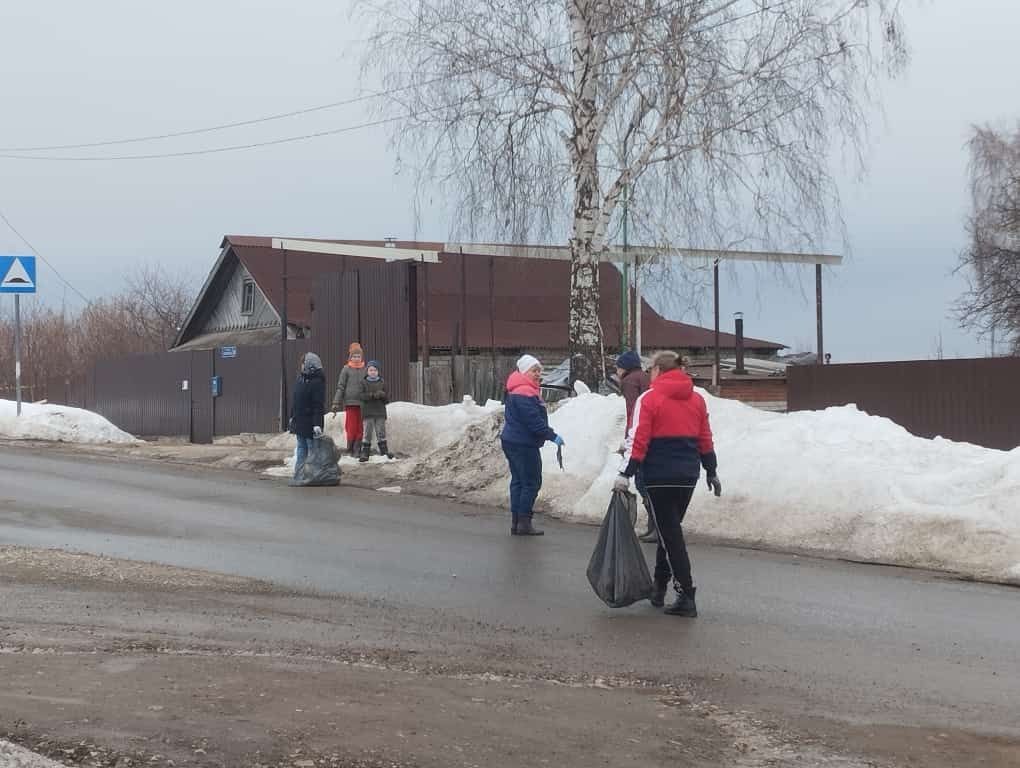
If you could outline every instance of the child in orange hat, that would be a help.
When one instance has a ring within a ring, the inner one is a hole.
[[[364,351],[358,341],[350,344],[348,361],[339,375],[331,409],[334,414],[343,407],[345,415],[345,430],[348,443],[348,452],[353,456],[358,455],[363,437],[363,422],[361,409],[363,389],[365,380],[363,370],[365,366]]]

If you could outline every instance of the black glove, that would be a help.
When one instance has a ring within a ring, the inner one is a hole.
[[[717,474],[713,473],[707,475],[707,481],[709,489],[713,491],[716,497],[720,497],[722,493],[722,486]]]

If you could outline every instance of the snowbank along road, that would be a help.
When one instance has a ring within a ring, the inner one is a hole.
[[[417,645],[431,635],[459,648],[503,648],[511,661],[541,675],[652,681],[682,685],[692,698],[734,711],[747,710],[852,750],[866,750],[883,728],[896,732],[886,757],[895,764],[933,739],[965,745],[970,755],[1000,754],[998,766],[1018,758],[1020,687],[1020,614],[1016,589],[956,581],[929,573],[695,545],[692,550],[702,616],[694,622],[667,618],[644,605],[618,611],[607,609],[591,594],[584,573],[597,530],[552,523],[543,542],[520,542],[507,537],[505,520],[490,509],[350,489],[293,489],[248,475],[48,455],[45,450],[1,449],[0,454],[0,544],[61,548],[221,572],[367,602],[400,619],[388,628],[388,643]],[[0,718],[18,717],[5,700]],[[348,617],[352,633],[364,612]]]

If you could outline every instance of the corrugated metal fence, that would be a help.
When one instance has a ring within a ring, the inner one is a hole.
[[[1020,357],[814,366],[792,366],[788,371],[788,410],[814,410],[853,403],[868,413],[889,418],[916,435],[930,438],[936,436],[1006,450],[1020,446]]]
[[[414,302],[408,277],[412,264],[381,264],[325,275],[317,280],[313,292],[313,332],[312,349],[322,356],[328,387],[328,399],[333,395],[332,387],[345,363],[350,343],[357,340],[362,344],[367,359],[379,361],[392,400],[409,400],[411,395],[408,364],[416,359],[417,351],[411,345],[411,333],[414,329],[411,308]]]
[[[221,349],[139,355],[99,362],[84,380],[61,379],[49,382],[47,388],[51,402],[89,409],[102,415],[123,430],[144,437],[166,436],[187,438],[196,443],[209,443],[216,437],[248,432],[267,433],[278,431],[280,426],[280,350],[278,345],[261,347],[235,347],[230,357],[224,357]],[[289,387],[310,344],[302,340],[288,342],[286,350],[286,374]],[[221,395],[213,398],[212,381],[213,376],[221,378]]]

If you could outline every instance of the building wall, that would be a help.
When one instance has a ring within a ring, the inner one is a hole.
[[[243,287],[245,280],[251,279],[250,274],[239,262],[235,262],[231,273],[209,317],[196,335],[208,333],[278,326],[280,320],[256,283],[253,311],[250,315],[241,314],[242,306]]]
[[[721,397],[738,400],[749,404],[766,403],[787,403],[787,382],[785,377],[770,377],[768,378],[740,379],[732,379],[724,378],[721,383]]]

